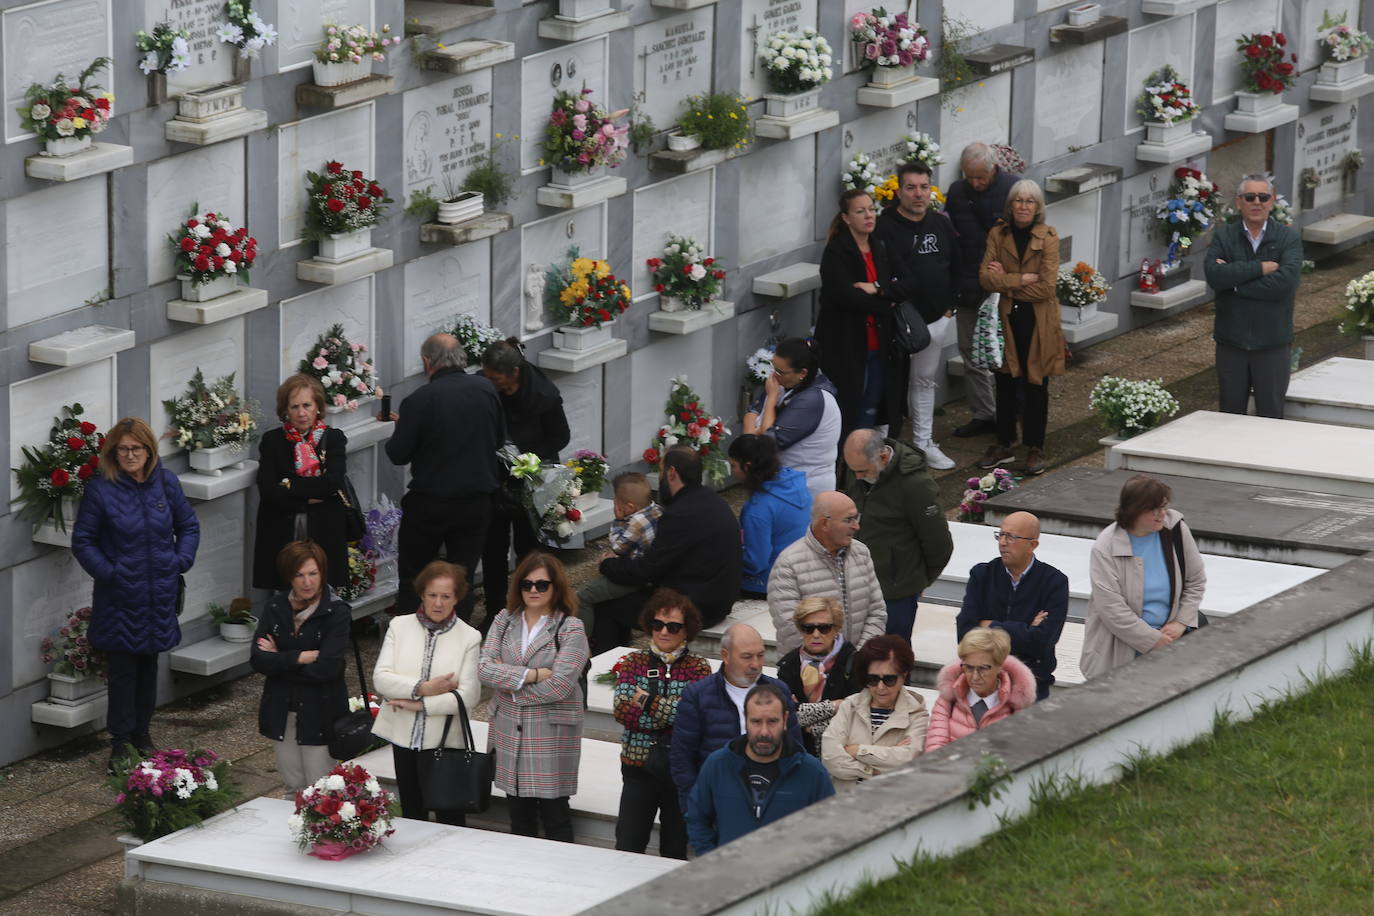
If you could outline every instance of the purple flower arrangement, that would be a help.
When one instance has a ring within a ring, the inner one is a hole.
[[[59,629],[57,638],[45,637],[41,640],[42,662],[54,665],[55,672],[73,677],[98,677],[104,680],[107,676],[105,657],[103,653],[90,646],[88,632],[92,611],[91,607],[83,607],[73,612]]]
[[[204,819],[228,809],[235,800],[237,793],[229,778],[229,762],[210,751],[170,749],[156,751],[145,759],[129,761],[109,778],[109,786],[116,791],[115,805],[131,833],[146,841],[201,823]]]
[[[982,477],[970,477],[966,482],[966,488],[959,506],[959,521],[978,523],[983,521],[986,501],[996,493],[1012,489],[1016,486],[1016,481],[1009,471],[1002,468],[996,468]]]

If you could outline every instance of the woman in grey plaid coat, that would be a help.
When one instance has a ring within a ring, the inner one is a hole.
[[[538,836],[541,821],[547,839],[573,842],[569,797],[576,793],[584,715],[583,696],[579,681],[590,654],[583,623],[577,619],[577,601],[560,560],[536,550],[521,560],[510,581],[506,607],[493,622],[482,649],[479,673],[482,683],[496,689],[490,705],[489,741],[496,758],[495,783],[507,796],[512,834]]]

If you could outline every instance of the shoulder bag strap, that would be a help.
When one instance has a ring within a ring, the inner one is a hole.
[[[365,678],[365,673],[359,644],[355,635],[350,632],[350,638],[354,652],[356,665],[357,665],[361,691],[365,704],[368,700],[368,691]]]
[[[465,749],[471,751],[475,749],[474,738],[469,716],[464,701],[456,689],[452,691],[457,703]],[[453,715],[445,716],[445,722],[439,744],[441,748],[445,746],[450,727],[453,720]]]

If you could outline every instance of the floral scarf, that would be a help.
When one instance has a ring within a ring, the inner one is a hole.
[[[845,642],[841,632],[837,637],[829,653],[824,656],[813,656],[803,648],[799,649],[799,655],[802,664],[800,674],[802,683],[807,695],[807,701],[813,703],[820,702],[830,673],[840,649]]]
[[[319,419],[305,437],[289,422],[284,425],[286,439],[288,443],[292,444],[295,476],[302,477],[319,477],[323,472],[319,449],[327,427],[323,420]]]

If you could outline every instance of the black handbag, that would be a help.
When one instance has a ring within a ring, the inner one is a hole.
[[[345,472],[342,485],[334,492],[343,509],[344,534],[347,542],[358,542],[366,535],[366,523],[356,491],[349,476]],[[324,449],[320,449],[319,454],[323,471],[327,459]]]
[[[899,355],[910,356],[920,352],[932,343],[928,326],[915,306],[910,301],[902,301],[895,305],[892,315],[894,324],[893,345]]]
[[[445,717],[445,722],[438,746],[433,749],[419,751],[418,766],[421,796],[425,810],[456,811],[464,813],[482,813],[490,806],[495,767],[493,754],[476,751],[469,717],[462,696],[455,690],[453,694],[457,701],[465,747],[459,749],[444,747],[454,718],[451,714]]]
[[[374,741],[372,732],[373,720],[367,700],[368,694],[359,645],[354,637],[353,644],[356,663],[358,667],[360,686],[364,701],[364,707],[360,710],[348,713],[336,719],[332,726],[332,734],[328,743],[328,752],[337,760],[350,760],[359,756],[370,749]]]

